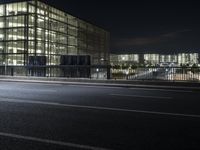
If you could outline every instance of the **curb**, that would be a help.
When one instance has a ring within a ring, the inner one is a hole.
[[[92,83],[83,81],[82,82],[66,81],[47,80],[40,80],[22,79],[14,79],[0,78],[0,82],[16,82],[33,83],[37,83],[54,84],[59,84],[70,85],[74,85],[97,86],[115,87],[130,88],[144,88],[159,89],[163,89],[180,90],[185,90],[196,91],[200,91],[200,87],[191,87],[168,85],[156,85],[142,84],[144,85],[138,84],[128,84],[106,83],[100,83],[96,82]]]

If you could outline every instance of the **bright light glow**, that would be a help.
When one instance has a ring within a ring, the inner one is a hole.
[[[44,22],[44,20],[39,18],[38,21],[40,22]]]
[[[13,65],[17,65],[17,60],[13,60]]]
[[[24,36],[11,35],[8,35],[8,38],[11,39],[16,40],[20,39],[24,39]]]
[[[43,52],[41,50],[37,50],[37,53],[40,54]]]
[[[20,9],[24,12],[26,12],[27,8],[26,10],[26,7],[24,7]]]
[[[24,24],[20,23],[9,23],[9,25],[8,23],[9,27],[15,27],[24,26]]]
[[[4,37],[4,35],[2,34],[0,34],[0,39],[3,39]]]
[[[4,23],[2,22],[0,22],[0,28],[3,28],[4,27]]]

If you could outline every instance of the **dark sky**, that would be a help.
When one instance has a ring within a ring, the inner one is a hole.
[[[160,52],[171,53],[179,51],[189,51],[200,52],[200,4],[197,3],[197,1],[189,0],[186,2],[173,0],[175,1],[167,1],[163,0],[157,1],[147,0],[149,1],[121,0],[42,0],[49,3],[78,17],[86,20],[90,22],[98,25],[110,31],[111,35],[111,51],[115,53],[119,52],[124,53],[131,52],[129,53],[148,52]]]

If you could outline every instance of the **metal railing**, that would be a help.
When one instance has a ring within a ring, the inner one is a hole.
[[[114,79],[118,79],[135,80],[157,80],[176,81],[195,81],[199,82],[200,80],[200,67],[141,67],[137,68],[129,70],[112,70],[112,78]]]
[[[105,79],[110,78],[110,66],[103,65],[85,66],[30,66],[11,66],[1,65],[0,68],[0,75],[15,76],[27,76],[48,77],[56,77],[77,78],[84,78]],[[200,67],[136,67],[138,68],[130,69],[111,69],[111,79],[137,80],[153,80],[174,81],[181,81],[200,82]]]

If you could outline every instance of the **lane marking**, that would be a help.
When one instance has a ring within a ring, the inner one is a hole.
[[[35,88],[31,89],[25,88],[23,90],[35,92],[57,92],[59,90],[53,89],[39,89]],[[20,90],[21,90],[21,89],[20,88]]]
[[[91,150],[107,150],[109,149],[97,147],[86,145],[77,144],[69,142],[56,141],[47,139],[38,138],[29,136],[25,136],[21,135],[8,133],[0,132],[0,136],[12,138],[23,140],[26,140],[31,141],[44,143],[56,145],[70,147],[82,149]]]
[[[6,87],[0,87],[0,90],[8,90],[12,91],[13,90],[17,90],[15,91],[20,90],[20,92],[23,88],[23,91],[27,91],[38,92],[56,92],[59,90],[55,89],[42,89],[34,88],[30,89],[25,87],[17,87],[13,89],[9,88],[11,87],[4,88]]]
[[[80,105],[64,104],[52,102],[37,101],[29,100],[22,100],[10,99],[6,98],[8,99],[0,100],[0,102],[15,103],[32,104],[48,105],[51,106],[64,107],[80,109],[84,109],[97,110],[109,111],[124,112],[135,113],[139,113],[155,115],[161,115],[170,116],[181,117],[185,117],[200,118],[200,115],[190,114],[174,113],[163,112],[151,111],[129,109],[117,108],[104,107],[96,106],[90,106]]]
[[[171,97],[167,97],[153,96],[148,96],[136,95],[132,95],[118,94],[109,94],[110,96],[114,96],[127,97],[131,97],[142,98],[146,98],[159,99],[174,99]]]
[[[90,88],[97,88],[110,89],[125,89],[125,87],[119,87],[115,86],[117,87],[113,86],[114,87],[110,86],[100,85],[99,86],[89,85],[71,85],[73,84],[69,85],[66,84],[66,86],[80,87],[78,88],[82,87],[86,88],[84,87],[88,88],[92,87]]]
[[[188,93],[193,93],[193,91],[185,90],[168,89],[162,89],[154,88],[138,87],[132,87],[134,88],[126,87],[118,87],[112,86],[114,87],[110,86],[106,86],[100,85],[101,86],[87,85],[66,85],[68,86],[79,87],[83,87],[90,88],[90,87],[94,88],[98,88],[111,89],[124,89],[133,90],[137,90],[152,91],[158,91],[169,92],[173,92]]]
[[[150,88],[144,88],[140,87],[142,88],[130,88],[128,89],[135,90],[139,90],[139,89],[147,91],[160,91],[173,92],[187,93],[193,93],[193,91],[186,90],[182,90],[168,89],[164,89]]]

